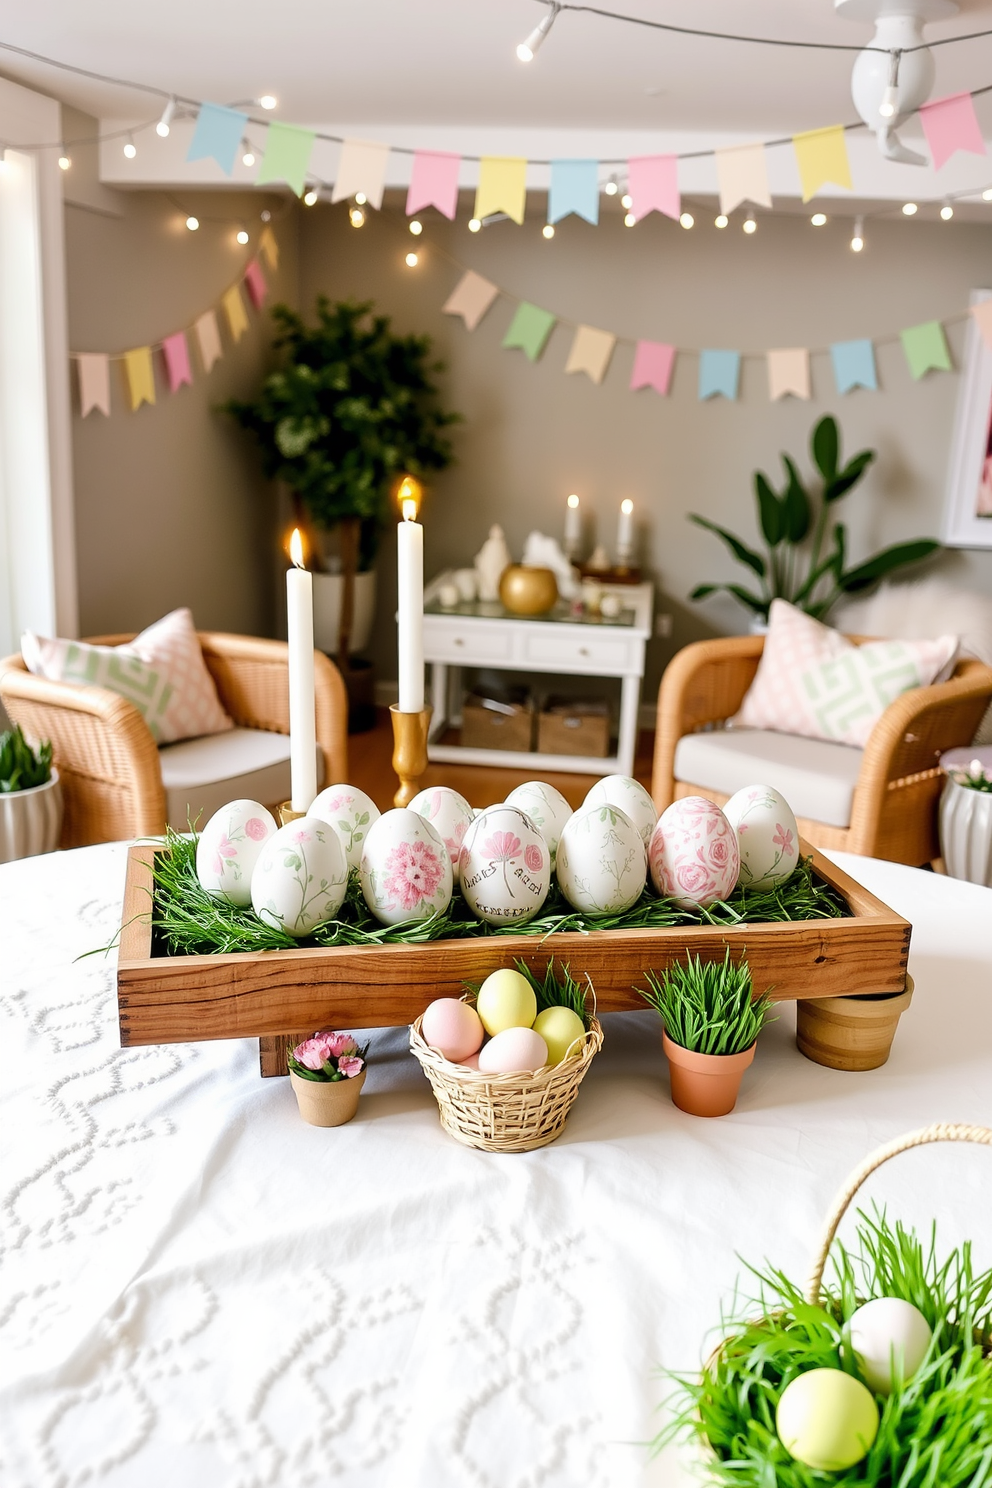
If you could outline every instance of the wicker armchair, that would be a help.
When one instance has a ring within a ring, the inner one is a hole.
[[[938,858],[937,809],[943,781],[937,758],[948,749],[970,743],[992,698],[992,670],[976,660],[960,660],[949,681],[908,691],[897,697],[877,722],[862,753],[848,826],[842,828],[806,818],[798,818],[800,833],[816,847],[841,850],[918,866]],[[693,643],[679,652],[666,669],[659,692],[652,784],[653,801],[661,811],[678,798],[699,793],[722,805],[729,794],[676,777],[675,755],[681,737],[721,725],[736,713],[756,673],[764,642],[760,635]],[[851,636],[859,644],[869,638]]]
[[[60,847],[68,848],[165,832],[166,804],[158,748],[141,714],[130,701],[105,688],[52,681],[29,673],[19,654],[0,660],[0,698],[11,720],[20,724],[30,740],[51,738],[63,788],[65,810]],[[282,642],[223,633],[197,632],[203,655],[223,706],[238,727],[289,734],[287,645]],[[339,671],[327,657],[318,651],[315,655],[316,732],[329,780],[347,780],[347,697]],[[129,634],[88,638],[95,644],[120,645],[134,638]]]

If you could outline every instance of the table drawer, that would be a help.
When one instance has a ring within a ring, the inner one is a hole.
[[[497,664],[510,661],[512,657],[513,635],[510,627],[497,625],[478,626],[464,620],[426,618],[424,630],[426,659],[459,664]]]
[[[576,637],[572,634],[552,635],[536,632],[524,637],[523,655],[529,663],[552,669],[562,667],[571,672],[595,672],[596,667],[601,667],[613,673],[637,672],[636,638],[592,632]]]

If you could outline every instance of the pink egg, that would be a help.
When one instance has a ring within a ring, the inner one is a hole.
[[[454,1063],[460,1063],[480,1049],[484,1036],[484,1029],[480,1018],[474,1007],[462,1001],[450,998],[441,998],[431,1003],[425,1011],[421,1026],[421,1034],[426,1043]]]
[[[479,1070],[479,1054],[476,1053],[465,1056],[460,1062],[461,1067],[476,1072]]]
[[[480,1051],[478,1066],[481,1073],[492,1074],[504,1074],[536,1071],[546,1065],[548,1058],[548,1047],[544,1039],[531,1028],[518,1027],[506,1029],[490,1039]]]
[[[651,877],[657,892],[684,907],[708,906],[732,893],[740,872],[739,845],[735,831],[719,807],[704,797],[691,796],[676,801],[661,815],[650,840],[648,854]]]

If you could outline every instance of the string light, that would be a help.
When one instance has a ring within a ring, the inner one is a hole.
[[[851,250],[856,253],[860,253],[864,247],[864,217],[859,215],[855,220],[854,230],[850,245]]]
[[[189,215],[186,219],[185,225],[189,231],[193,232],[198,230],[200,225],[198,218],[193,215]]]
[[[310,188],[305,194],[303,198],[304,204],[308,206],[312,206],[316,204],[319,198],[319,194],[318,190],[314,188]]]
[[[405,259],[406,265],[412,268],[417,266],[419,260],[417,252],[411,251],[406,254]]]
[[[136,158],[137,150],[134,144],[132,136],[129,134],[126,142],[123,147],[123,154],[128,160]]]
[[[422,224],[418,219],[413,219],[408,224],[410,233],[415,236],[421,235],[423,228]]]
[[[549,240],[553,238],[555,234],[555,227],[550,223],[546,223],[542,229],[542,234],[544,238]]]
[[[472,217],[467,225],[470,232],[477,233],[481,230],[482,224],[480,219]]]
[[[176,99],[172,96],[166,104],[160,119],[156,125],[156,132],[159,137],[165,138],[169,136],[170,132],[170,127],[176,107]]]
[[[682,228],[687,230],[691,229],[694,225],[695,220],[693,216],[689,211],[681,213],[679,220]]]
[[[982,199],[987,202],[992,200],[992,188],[986,188],[982,193]]]
[[[606,195],[611,196],[617,195],[619,190],[619,186],[615,177],[611,176],[604,185],[604,191]]]
[[[260,219],[267,224],[271,219],[272,214],[270,210],[264,207],[260,214]]]
[[[820,227],[826,224],[827,218],[825,214],[821,212],[817,212],[812,215],[810,220],[812,225],[815,227]]]
[[[555,21],[560,7],[557,3],[551,3],[548,12],[522,43],[516,47],[516,54],[519,60],[528,64],[542,45]]]
[[[947,221],[951,220],[954,215],[954,210],[951,202],[946,200],[940,211],[940,216],[942,220]]]
[[[721,230],[726,228],[729,224],[729,218],[725,213],[720,213],[715,219],[714,224],[716,228]]]
[[[243,141],[243,146],[242,163],[247,167],[254,166],[256,157],[252,149],[247,141]]]
[[[249,240],[249,235],[246,229],[242,228],[236,233],[236,241],[243,246],[248,244]]]
[[[888,79],[887,84],[883,92],[878,111],[880,116],[885,119],[894,118],[898,111],[899,100],[898,93],[898,74],[901,53],[897,50],[892,50],[890,54]]]
[[[747,215],[742,225],[743,230],[746,234],[750,235],[756,232],[757,228],[757,223],[753,211],[750,211]]]
[[[624,218],[624,225],[628,227],[633,227],[636,223],[636,218],[633,213],[628,211]]]
[[[902,208],[902,212],[905,216],[910,217],[916,214],[918,210],[918,205],[914,202],[906,202]]]
[[[625,193],[621,198],[621,204],[625,209],[629,211],[633,204],[633,198],[629,193]]]
[[[59,156],[58,161],[59,168],[64,171],[68,171],[72,165],[71,158],[65,153],[64,146]]]
[[[267,94],[261,96],[257,101],[260,107],[268,111],[274,110],[277,106],[277,100],[273,95]]]
[[[351,224],[354,228],[360,228],[364,225],[365,219],[364,213],[358,207],[353,207],[350,211],[349,215]]]
[[[355,194],[354,200],[356,204],[361,207],[367,204],[367,195],[363,192],[360,191]]]

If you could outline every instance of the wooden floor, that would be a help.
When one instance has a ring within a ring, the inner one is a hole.
[[[555,786],[577,808],[598,776],[547,772],[536,765],[530,771],[447,763],[430,765],[421,782],[422,786],[446,785],[460,792],[473,807],[482,807],[502,801],[515,786],[531,779],[540,779]],[[390,807],[397,782],[391,766],[392,736],[388,710],[379,710],[375,729],[367,733],[352,735],[348,739],[349,757],[348,782],[366,792],[383,811]],[[654,734],[641,732],[639,741],[634,774],[649,790]]]

